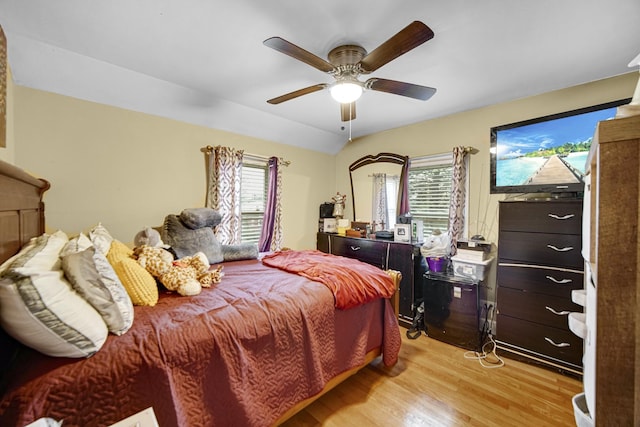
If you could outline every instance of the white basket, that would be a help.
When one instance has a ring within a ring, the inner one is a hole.
[[[473,280],[485,280],[489,267],[493,260],[493,257],[483,261],[474,261],[463,259],[457,256],[454,256],[450,258],[453,263],[453,271],[455,276],[469,278]]]
[[[574,410],[574,414],[577,427],[594,427],[594,422],[588,411],[584,392],[576,395],[572,398],[572,402]]]

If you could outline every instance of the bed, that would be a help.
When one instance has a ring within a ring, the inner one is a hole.
[[[333,293],[323,284],[265,265],[259,259],[225,263],[222,282],[194,297],[182,297],[176,294],[161,292],[158,302],[154,307],[136,306],[133,326],[121,336],[109,334],[101,349],[90,357],[76,359],[47,356],[19,343],[0,329],[0,426],[24,426],[43,416],[64,421],[64,426],[107,426],[152,406],[160,426],[267,426],[281,423],[319,396],[378,357],[383,357],[385,365],[394,365],[401,345],[397,319],[390,299],[379,298],[349,309],[336,309]],[[50,185],[7,163],[0,162],[0,264],[17,253],[30,239],[43,234],[45,225],[43,195]]]

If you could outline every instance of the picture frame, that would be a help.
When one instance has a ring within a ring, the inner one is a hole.
[[[2,27],[0,25],[0,147],[6,147],[6,136],[7,132],[6,125],[7,117],[6,119],[7,111],[7,83],[8,73],[7,50],[7,41]]]

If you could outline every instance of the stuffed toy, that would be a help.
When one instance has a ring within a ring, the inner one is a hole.
[[[221,266],[211,271],[209,261],[203,253],[197,253],[192,256],[175,260],[172,254],[166,250],[157,246],[142,245],[134,247],[134,256],[138,262],[142,266],[155,278],[170,291],[174,291],[183,296],[199,295],[203,287],[207,287],[220,282],[223,275]]]
[[[162,241],[166,243],[178,259],[200,252],[204,253],[211,264],[217,264],[222,262],[249,259],[258,259],[258,248],[256,244],[249,244],[223,245],[217,239],[213,229],[220,224],[222,217],[218,211],[210,208],[192,208],[183,210],[178,216],[173,214],[166,216],[160,233]]]

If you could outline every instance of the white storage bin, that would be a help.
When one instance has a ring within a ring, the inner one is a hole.
[[[587,331],[586,328],[586,314],[578,312],[573,312],[568,314],[568,325],[570,330],[577,336],[583,339],[585,339]]]
[[[452,256],[451,260],[453,264],[453,271],[455,276],[469,278],[475,280],[485,280],[489,267],[493,260],[493,257],[483,261],[473,261],[459,258],[458,256]]]
[[[577,427],[594,427],[594,422],[590,415],[587,407],[584,392],[576,395],[572,398],[572,402],[574,410],[574,414]]]

